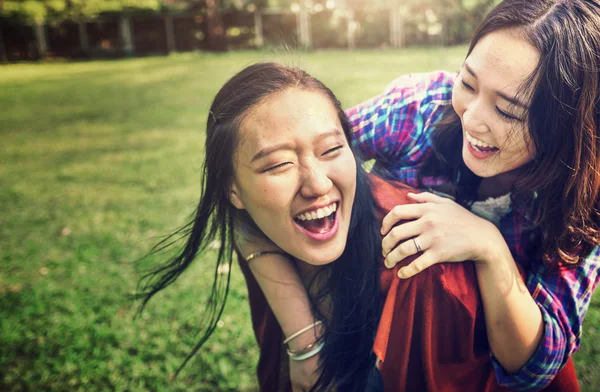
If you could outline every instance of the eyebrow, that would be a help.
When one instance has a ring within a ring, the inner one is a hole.
[[[252,163],[265,157],[276,151],[283,150],[292,150],[294,146],[290,143],[281,143],[275,145],[269,146],[262,149],[254,155],[250,163],[252,164]]]
[[[504,93],[499,91],[495,91],[496,95],[500,97],[514,105],[526,109],[528,109],[528,105],[525,104],[521,101],[515,97],[508,96],[508,95]],[[477,80],[477,76],[473,69],[472,69],[465,61],[464,66],[468,73],[472,75]]]
[[[342,136],[344,135],[342,130],[336,127],[332,130],[328,132],[326,132],[322,134],[317,137],[316,142],[318,142],[329,137],[337,137]]]
[[[293,145],[290,143],[281,143],[275,145],[269,146],[262,149],[254,155],[250,162],[251,164],[258,160],[263,158],[274,152],[281,150],[293,150]],[[333,137],[342,136],[343,132],[338,128],[334,128],[334,130],[319,135],[315,141],[315,143],[320,141],[329,137]]]

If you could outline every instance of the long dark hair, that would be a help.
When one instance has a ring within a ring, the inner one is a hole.
[[[502,30],[514,30],[540,52],[539,64],[521,88],[521,93],[532,91],[527,121],[535,157],[523,169],[523,175],[514,183],[513,200],[531,207],[530,225],[540,233],[538,258],[552,264],[577,263],[580,255],[587,255],[593,246],[600,242],[600,203],[599,199],[600,175],[600,2],[595,0],[505,0],[489,13],[473,35],[468,54],[485,35]],[[458,179],[457,199],[466,205],[474,199],[480,179],[467,169],[461,158],[462,130],[457,114],[450,108],[434,133],[434,154],[423,167],[423,172],[441,174],[453,179]]]
[[[252,225],[248,214],[239,214],[230,202],[230,191],[234,175],[233,156],[238,143],[240,124],[249,111],[268,97],[289,88],[297,88],[319,92],[328,97],[336,109],[346,138],[350,140],[351,128],[341,104],[325,85],[302,70],[275,63],[261,63],[249,66],[230,79],[217,94],[211,106],[207,123],[205,155],[202,177],[201,197],[193,219],[185,226],[156,246],[154,250],[161,250],[172,244],[180,237],[187,237],[185,245],[179,253],[163,265],[144,276],[140,284],[141,309],[158,292],[174,282],[190,265],[198,253],[203,251],[213,240],[218,239],[222,245],[218,253],[213,284],[204,316],[203,335],[182,366],[199,350],[213,332],[224,308],[229,288],[230,274],[217,274],[220,265],[232,263],[234,246],[233,233],[237,224]],[[321,353],[321,375],[314,389],[363,390],[368,375],[374,364],[372,347],[379,317],[379,282],[377,262],[381,256],[381,240],[375,216],[375,207],[368,177],[361,167],[361,160],[357,158],[357,179],[356,192],[346,248],[340,258],[322,269],[324,282],[309,290],[314,316],[323,320],[325,345]],[[329,299],[328,314],[321,314],[319,306],[324,297]]]

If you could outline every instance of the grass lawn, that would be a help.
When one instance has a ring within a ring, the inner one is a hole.
[[[381,92],[386,83],[404,73],[440,69],[457,70],[466,51],[465,47],[446,49],[414,49],[403,51],[377,51],[294,53],[239,52],[218,55],[193,53],[151,58],[59,64],[28,64],[0,66],[0,342],[0,391],[46,390],[63,391],[91,391],[194,390],[199,391],[256,390],[254,370],[258,355],[251,330],[246,290],[239,270],[234,268],[228,304],[218,329],[204,349],[188,365],[175,381],[171,376],[195,342],[195,334],[213,272],[215,251],[202,255],[180,281],[155,299],[138,319],[133,319],[136,306],[126,296],[133,292],[140,273],[134,264],[158,239],[186,221],[199,196],[199,174],[203,153],[204,128],[210,100],[225,80],[250,62],[273,59],[303,67],[329,85],[347,107]],[[584,392],[600,390],[600,348],[594,343],[600,340],[600,294],[596,294],[586,321],[582,347],[575,357]]]

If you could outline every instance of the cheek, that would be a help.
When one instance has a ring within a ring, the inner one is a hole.
[[[240,181],[242,184],[242,189],[241,196],[248,212],[255,221],[263,221],[272,219],[279,215],[286,207],[288,202],[291,186],[286,186],[285,182],[279,181],[272,179],[270,180],[249,176]]]
[[[527,127],[522,125],[516,126],[505,126],[502,130],[505,148],[515,153],[525,154],[529,154],[529,148],[533,149],[528,132]]]
[[[459,116],[462,120],[462,116],[464,112],[464,104],[462,95],[458,88],[455,87],[453,90],[452,101],[452,106],[454,110]]]
[[[332,179],[337,185],[343,193],[343,196],[350,199],[347,201],[352,201],[354,198],[356,187],[356,162],[351,152],[349,152],[348,155],[341,159],[332,172]]]

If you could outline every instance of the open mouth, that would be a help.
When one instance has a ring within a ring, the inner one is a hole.
[[[492,154],[500,150],[499,148],[482,141],[473,137],[467,132],[465,132],[465,136],[468,144],[471,148],[477,152],[484,154]]]
[[[308,235],[313,238],[322,240],[327,239],[322,236],[330,237],[326,235],[332,233],[337,227],[337,211],[338,203],[332,203],[331,205],[301,214],[294,217],[294,222]]]

